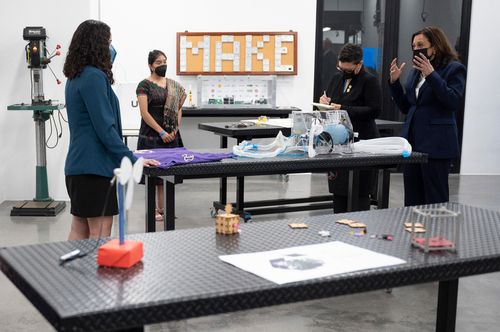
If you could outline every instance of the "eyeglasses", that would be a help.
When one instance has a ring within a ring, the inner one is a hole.
[[[349,68],[345,68],[341,67],[340,62],[337,66],[337,70],[350,74],[348,73],[354,73],[356,70],[359,63],[354,64],[354,66]]]

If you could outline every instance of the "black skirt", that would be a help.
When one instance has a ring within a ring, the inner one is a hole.
[[[95,175],[78,175],[66,176],[66,185],[71,204],[71,214],[78,217],[85,218],[91,218],[103,216],[112,216],[118,214],[118,206],[116,194],[116,184],[110,185],[111,178]]]

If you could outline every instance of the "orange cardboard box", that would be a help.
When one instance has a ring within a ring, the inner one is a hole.
[[[143,243],[139,241],[126,240],[123,245],[120,245],[118,239],[113,239],[98,248],[97,262],[99,266],[115,267],[122,268],[128,268],[141,261],[143,254]]]

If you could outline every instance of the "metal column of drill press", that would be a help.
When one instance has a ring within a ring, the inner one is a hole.
[[[36,143],[36,197],[32,200],[19,201],[11,210],[11,216],[54,216],[64,209],[66,203],[62,201],[55,201],[49,196],[48,185],[46,153],[45,123],[50,117],[54,110],[59,110],[65,107],[63,104],[54,104],[51,99],[45,100],[43,89],[43,69],[47,68],[51,58],[61,53],[56,53],[48,58],[45,43],[47,36],[44,27],[26,27],[23,31],[23,39],[29,41],[25,48],[26,54],[26,60],[30,69],[31,81],[31,104],[22,103],[8,106],[6,110],[21,111],[32,111],[35,123]]]

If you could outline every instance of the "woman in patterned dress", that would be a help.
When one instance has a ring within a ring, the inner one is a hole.
[[[150,75],[139,83],[136,90],[141,116],[142,117],[137,148],[138,150],[158,148],[167,148],[182,147],[183,145],[179,130],[182,117],[182,106],[186,98],[185,89],[177,82],[166,77],[167,63],[167,59],[164,52],[157,50],[152,50],[148,56],[148,62]],[[157,195],[157,207],[156,220],[163,220],[163,184],[160,180],[156,185]]]

